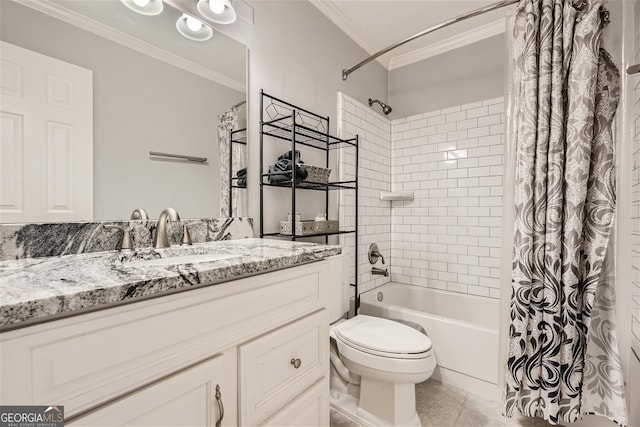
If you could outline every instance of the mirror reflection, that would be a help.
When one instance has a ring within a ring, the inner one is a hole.
[[[243,201],[232,200],[232,216],[246,216],[246,190],[228,189],[230,164],[233,177],[244,167],[246,144],[230,144],[231,132],[246,128],[246,47],[214,30],[212,37],[204,42],[187,39],[177,31],[176,24],[182,13],[166,5],[158,16],[144,16],[131,11],[119,1],[44,0],[36,2],[19,1],[1,1],[0,39],[21,49],[62,61],[90,74],[88,87],[66,77],[59,78],[51,94],[76,102],[81,87],[87,107],[80,113],[82,126],[92,125],[85,138],[78,128],[66,124],[70,106],[60,105],[63,116],[53,113],[43,119],[47,124],[42,132],[37,131],[37,120],[19,111],[30,111],[29,107],[19,106],[2,119],[2,222],[35,222],[128,219],[134,208],[143,208],[155,219],[164,207],[172,206],[185,218],[222,216],[229,213],[229,197]],[[27,59],[13,60],[4,48],[0,54],[3,66],[2,99],[3,107],[17,102],[18,96],[10,90],[19,74],[25,94],[31,90],[27,69],[40,63]],[[150,151],[205,158],[205,163],[151,155]],[[29,187],[39,174],[44,170],[37,190]],[[38,204],[41,212],[27,213],[27,209]],[[77,186],[88,187],[87,192],[76,191]],[[17,129],[15,123],[22,123],[22,134]],[[7,68],[16,73],[4,73]]]

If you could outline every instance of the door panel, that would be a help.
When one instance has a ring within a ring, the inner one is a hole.
[[[0,172],[1,183],[0,206],[0,222],[44,222],[89,220],[93,219],[93,96],[92,71],[4,42],[0,42],[1,57],[0,92],[1,115]]]

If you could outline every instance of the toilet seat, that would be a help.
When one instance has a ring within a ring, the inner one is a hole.
[[[431,354],[431,341],[428,337],[416,330],[403,324],[386,319],[364,315],[358,315],[341,323],[334,327],[335,337],[345,345],[365,353],[381,357],[400,359],[421,359],[427,357]]]

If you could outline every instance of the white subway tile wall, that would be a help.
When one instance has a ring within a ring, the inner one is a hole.
[[[360,292],[367,291],[391,280],[411,284],[495,298],[500,298],[500,273],[503,167],[504,99],[500,97],[390,121],[347,95],[340,94],[338,105],[339,136],[349,138],[357,134],[360,138],[359,199],[360,218],[358,256]],[[378,244],[391,274],[390,278],[372,275],[367,256],[368,245],[374,242]],[[342,191],[340,198],[340,220],[342,225],[353,225],[354,199],[350,193]],[[414,191],[415,200],[408,202],[381,201],[378,194],[382,191]],[[347,156],[340,160],[341,179],[352,179],[354,172],[354,159]],[[346,235],[341,242],[347,251],[353,250],[353,236]],[[353,273],[353,258],[349,255],[347,268]]]
[[[495,298],[500,298],[500,274],[503,168],[504,98],[500,97],[396,120],[391,122],[391,191],[414,191],[415,201],[393,202],[391,212],[391,238],[392,280],[422,286]]]
[[[358,253],[359,291],[364,292],[390,281],[390,277],[372,275],[367,255],[368,248],[371,243],[377,243],[387,265],[383,266],[379,260],[376,266],[381,268],[388,266],[391,252],[391,216],[389,202],[379,200],[379,191],[391,191],[391,123],[387,118],[380,115],[369,107],[344,94],[339,94],[338,109],[338,136],[346,139],[359,135],[359,232]],[[342,190],[339,195],[339,219],[341,226],[350,227],[354,226],[354,192]],[[344,250],[350,253],[346,258],[351,284],[354,280],[354,259],[352,255],[355,239],[354,235],[344,235],[341,240]],[[355,162],[352,156],[348,155],[339,160],[340,180],[349,180],[354,178]]]
[[[633,338],[636,342],[636,348],[640,348],[640,79],[629,79],[635,85],[634,90],[634,102],[632,115],[633,119],[633,138],[632,145],[633,155],[632,178],[632,287],[632,297],[631,302]],[[635,33],[635,64],[640,63],[640,16],[636,12]]]

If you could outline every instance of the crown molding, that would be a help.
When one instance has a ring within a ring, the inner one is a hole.
[[[391,58],[388,69],[390,71],[446,52],[505,32],[506,20],[504,17],[495,21],[464,32],[457,35],[412,51]]]
[[[140,39],[115,29],[107,25],[47,0],[13,0],[20,4],[41,12],[119,44],[159,60],[240,92],[246,93],[246,84],[174,54]]]
[[[357,25],[336,6],[335,0],[309,0],[311,4],[312,4],[344,32],[370,55],[371,55],[378,51],[374,43]],[[388,62],[380,57],[376,60],[386,67],[388,67]]]

